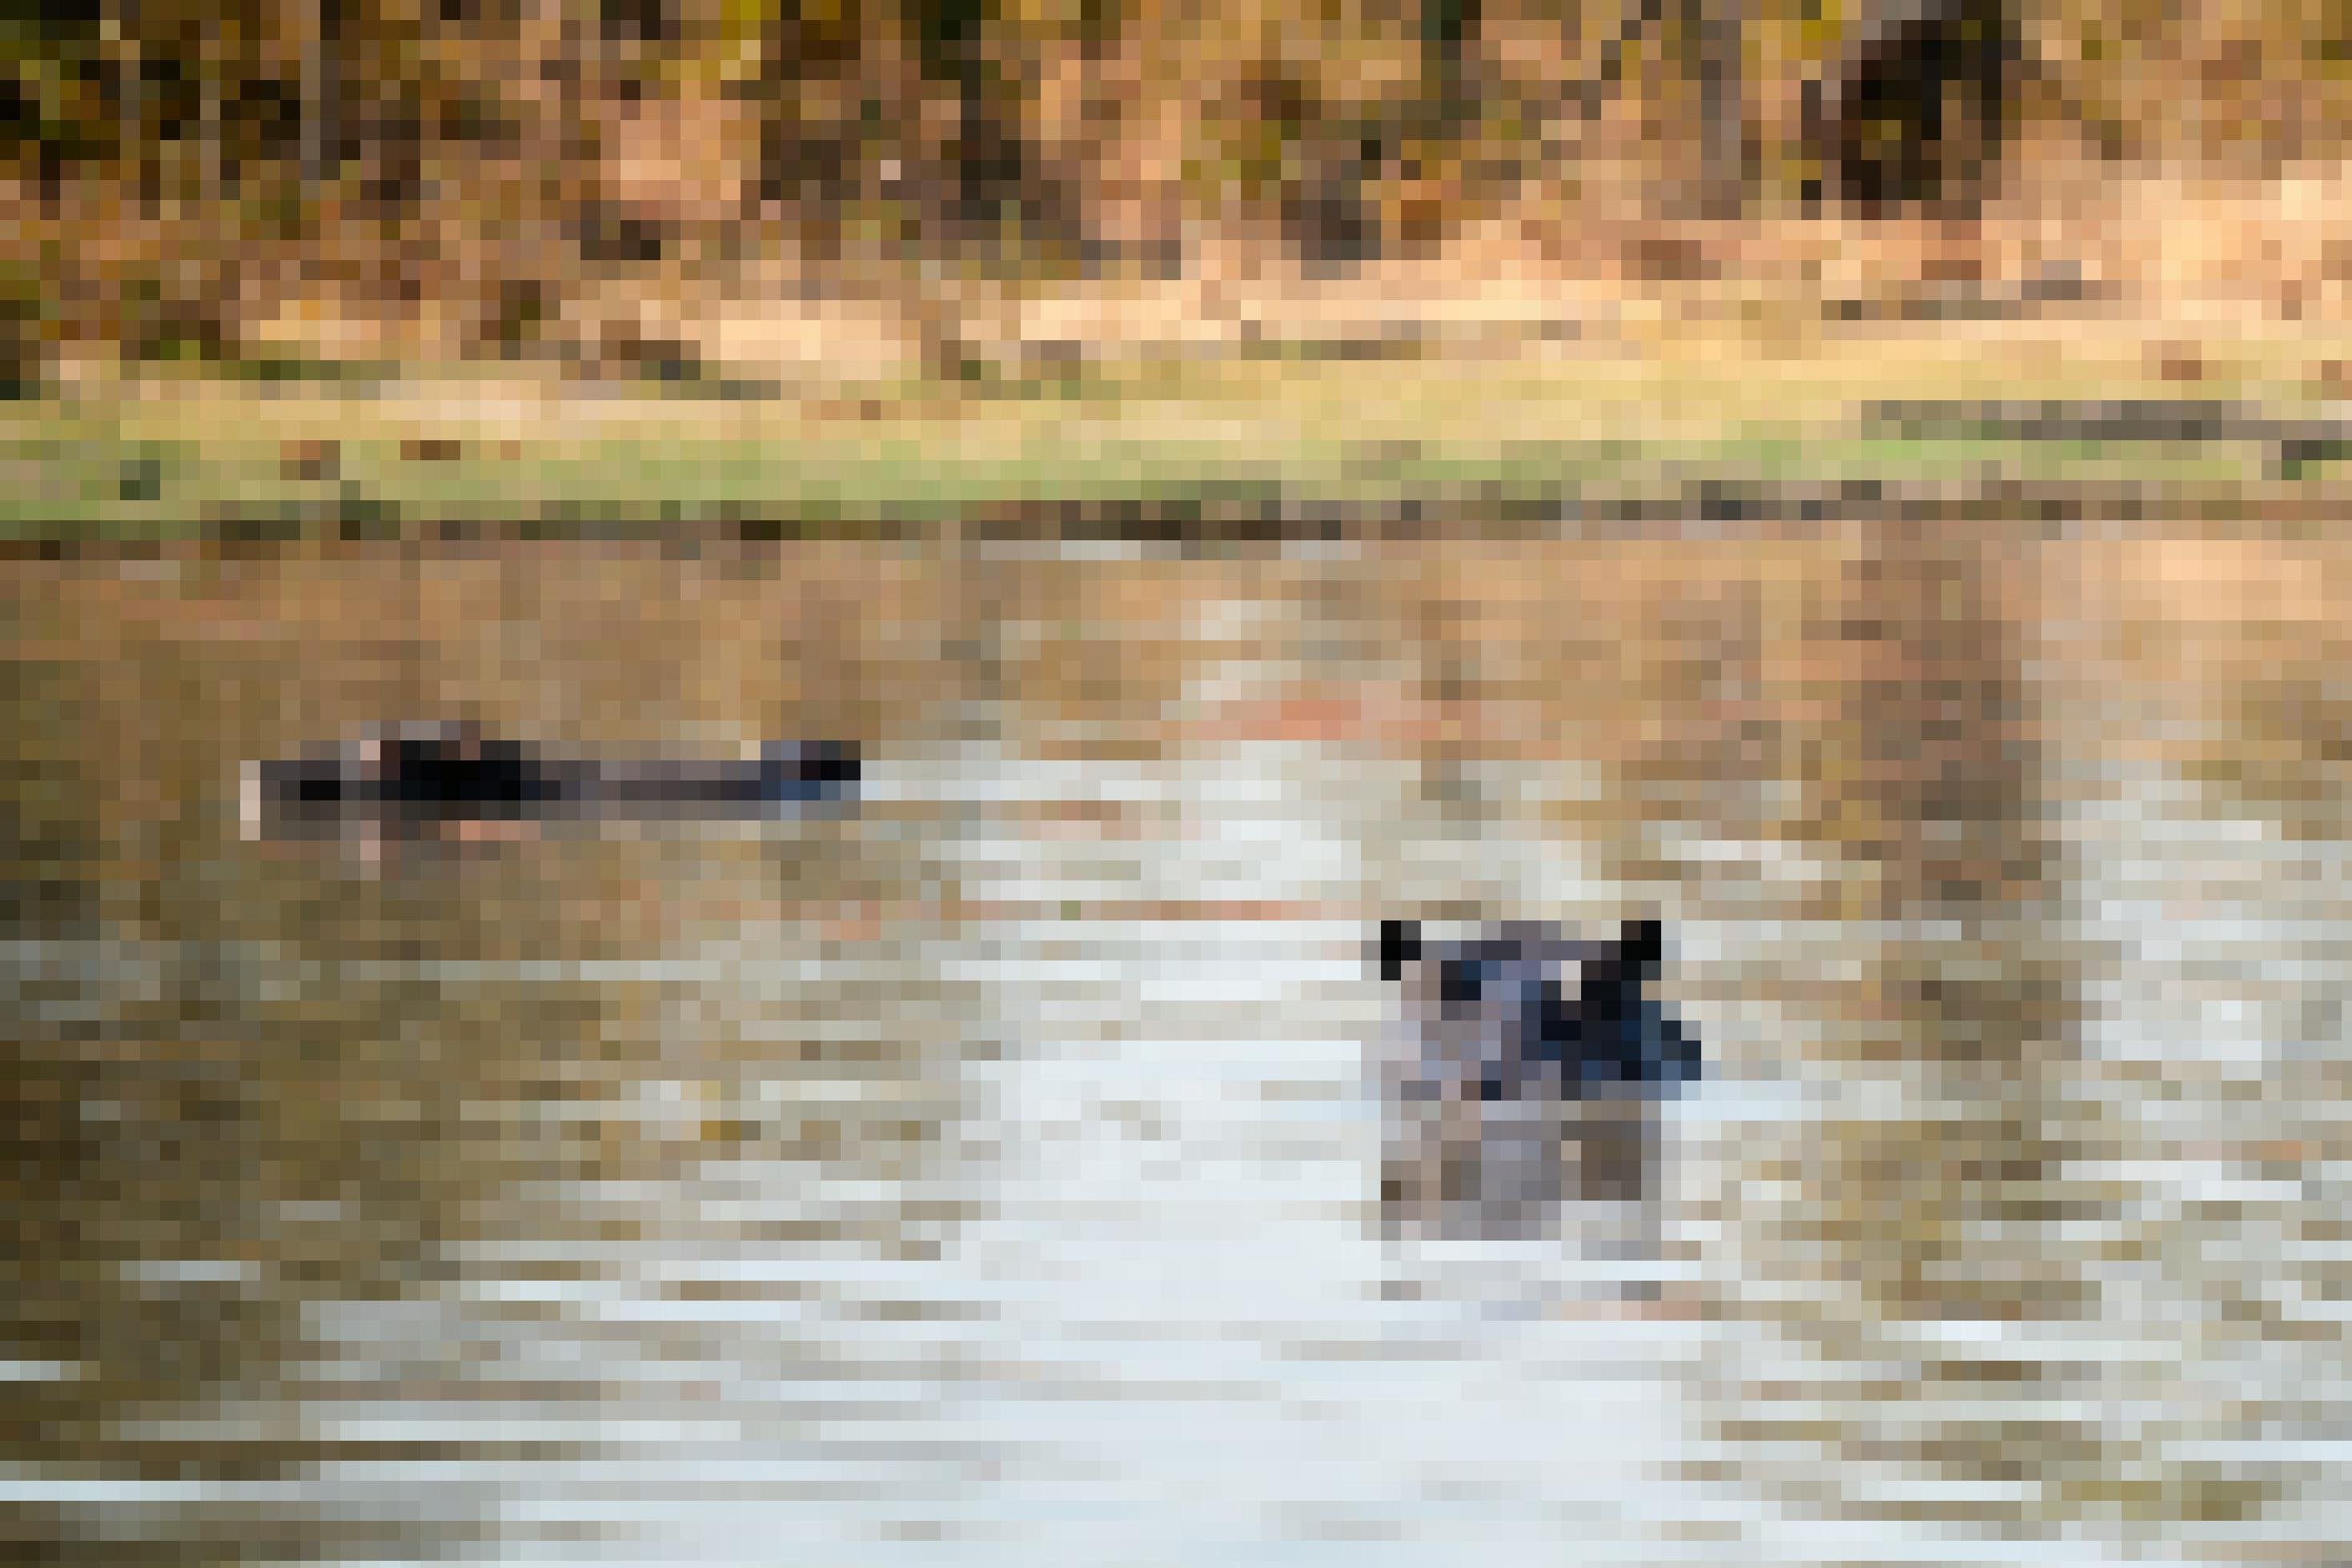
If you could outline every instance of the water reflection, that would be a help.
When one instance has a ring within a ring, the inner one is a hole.
[[[2343,581],[2330,557],[2247,550],[2189,568],[2158,548],[1931,539],[1893,528],[1811,541],[1428,546],[1196,560],[833,545],[691,558],[603,547],[25,564],[12,580],[6,963],[9,1281],[0,1478],[15,1542],[88,1562],[468,1559],[858,1563],[938,1553],[1011,1561],[1551,1560],[2133,1559],[2158,1541],[2216,1557],[2344,1533],[2318,1474],[2341,1375],[2329,1162],[2340,1117],[2339,696],[2326,674]],[[1366,1060],[1399,1011],[1363,948],[1381,918],[1597,926],[1655,908],[1675,935],[1656,995],[1707,1042],[1707,1080],[1656,1114],[1646,1229],[1398,1234],[1380,1223],[1383,1100]],[[453,711],[586,751],[720,754],[777,734],[843,736],[872,759],[854,814],[546,841],[377,865],[238,836],[236,764],[355,724]]]

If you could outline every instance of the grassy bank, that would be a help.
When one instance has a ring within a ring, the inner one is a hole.
[[[1717,510],[1733,515],[1916,505],[1947,513],[2029,507],[2112,511],[2330,507],[2341,455],[2323,440],[2284,449],[2245,422],[2294,420],[2324,434],[2328,367],[2352,354],[2352,329],[2201,330],[2093,314],[1977,322],[1837,323],[1791,310],[1692,312],[1638,298],[1567,335],[1445,342],[1294,335],[1211,353],[1129,350],[1113,357],[925,379],[583,384],[513,368],[378,367],[362,376],[284,365],[270,376],[182,370],[83,384],[66,396],[0,410],[0,529],[13,539],[365,533],[452,527],[603,531],[751,522],[780,529],[937,525],[1021,514],[1170,519],[1314,515],[1534,521]],[[1978,400],[2044,400],[2081,407],[2183,399],[2242,411],[2238,424],[2204,439],[2104,438],[1868,416],[1883,402],[1961,407]]]

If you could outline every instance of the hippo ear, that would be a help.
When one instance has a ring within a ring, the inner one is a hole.
[[[1654,920],[1626,921],[1621,927],[1619,962],[1625,967],[1638,972],[1657,965],[1663,957],[1663,930],[1661,923]]]
[[[1402,979],[1403,965],[1419,960],[1421,953],[1420,933],[1417,922],[1391,920],[1381,922],[1380,943],[1380,970],[1382,980],[1392,982]]]

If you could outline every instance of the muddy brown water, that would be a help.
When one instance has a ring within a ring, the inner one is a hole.
[[[2326,1560],[2346,1541],[2343,1156],[2347,551],[2315,546],[1931,538],[1893,525],[1802,540],[1330,546],[1182,561],[1108,549],[812,545],[688,555],[613,544],[13,563],[7,570],[6,1289],[0,1291],[0,1541],[58,1562],[1172,1563],[1652,1562]],[[1670,921],[1664,990],[1706,1043],[1708,1078],[1662,1113],[1661,1190],[1639,1246],[1583,1204],[1541,1235],[1384,1225],[1366,1049],[1394,1012],[1362,946],[1382,916],[1604,923],[1638,905]],[[844,817],[355,855],[239,836],[236,768],[358,722],[466,713],[526,736],[635,753],[828,736],[868,749],[865,801]]]

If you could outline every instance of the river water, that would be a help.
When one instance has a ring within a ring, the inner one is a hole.
[[[2346,1540],[2342,1174],[2347,710],[2336,683],[2350,556],[2313,546],[1928,536],[1893,525],[1764,539],[1295,546],[1193,559],[1080,547],[814,545],[700,551],[584,544],[18,561],[8,573],[10,828],[5,972],[12,1289],[0,1311],[0,1540],[70,1562],[1189,1563],[1593,1563],[2329,1561]],[[1366,1057],[1395,1010],[1364,948],[1382,917],[1602,925],[1640,909],[1669,923],[1663,993],[1705,1043],[1707,1078],[1662,1113],[1659,1190],[1639,1214],[1569,1202],[1540,1232],[1395,1224],[1378,1201],[1384,1114]],[[370,720],[458,715],[565,746],[698,752],[804,735],[857,741],[869,761],[856,811],[759,826],[567,827],[525,843],[399,846],[382,858],[239,834],[237,768]]]

